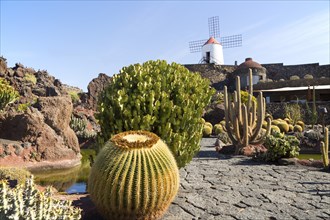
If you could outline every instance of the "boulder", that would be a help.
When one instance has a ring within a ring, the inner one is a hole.
[[[94,110],[96,110],[97,109],[98,97],[100,94],[104,89],[111,81],[112,78],[103,73],[100,73],[97,78],[95,78],[89,83],[87,88],[88,90],[88,95],[87,102],[90,108]]]
[[[206,108],[206,109],[204,112],[203,117],[205,120],[205,121],[209,122],[213,125],[214,125],[218,123],[222,120],[224,119],[225,112],[224,111],[224,104],[220,103],[222,104],[212,104]]]
[[[16,141],[29,142],[35,150],[36,157],[42,160],[52,161],[76,159],[80,157],[80,150],[78,140],[73,130],[69,126],[70,119],[73,107],[69,97],[40,97],[38,101],[38,109],[33,107],[28,108],[24,113],[20,113],[12,111],[7,112],[5,116],[0,119],[0,138],[12,140]]]

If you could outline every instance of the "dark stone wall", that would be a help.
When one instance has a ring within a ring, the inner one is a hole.
[[[306,64],[294,65],[283,65],[283,63],[277,63],[273,64],[263,64],[261,65],[267,69],[267,78],[269,78],[275,80],[281,80],[279,79],[289,80],[291,76],[296,75],[302,78],[307,74],[311,74],[315,78],[328,77],[329,79],[330,75],[330,65],[319,65],[319,63]]]

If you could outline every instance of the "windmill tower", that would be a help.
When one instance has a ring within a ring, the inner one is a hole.
[[[194,41],[189,42],[190,53],[202,52],[202,58],[200,63],[214,63],[219,65],[223,65],[224,63],[223,49],[235,47],[238,47],[242,45],[242,34],[224,37],[220,37],[219,18],[218,16],[208,18],[209,34],[209,39],[200,40]],[[217,37],[220,41],[216,40]]]

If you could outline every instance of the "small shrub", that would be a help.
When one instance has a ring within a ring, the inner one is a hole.
[[[323,139],[323,136],[320,131],[312,130],[308,130],[310,131],[306,131],[304,134],[304,136],[308,138],[309,140],[314,141],[319,141]]]
[[[275,134],[267,136],[264,145],[267,149],[267,151],[264,156],[263,154],[263,159],[267,161],[276,161],[281,158],[290,158],[297,157],[299,154],[300,149],[299,146],[300,143],[298,139],[294,136],[287,136],[279,133],[275,133]]]
[[[152,132],[162,138],[171,150],[177,162],[179,167],[184,167],[200,149],[200,140],[202,136],[203,125],[200,119],[204,108],[209,103],[214,92],[209,85],[209,80],[203,79],[199,73],[193,73],[181,65],[175,63],[169,64],[165,61],[157,60],[129,66],[122,69],[119,74],[114,75],[110,84],[102,93],[99,99],[97,119],[99,120],[101,131],[97,138],[99,147],[101,147],[109,140],[111,136],[124,131],[137,130],[144,130]]]
[[[313,75],[309,74],[306,74],[304,77],[304,79],[313,79]]]
[[[285,104],[284,108],[285,112],[285,117],[289,118],[288,119],[292,121],[292,124],[296,124],[297,121],[301,119],[301,109],[298,103],[295,103],[291,104]]]
[[[72,102],[73,104],[74,102],[74,104],[79,102],[80,100],[80,98],[78,92],[76,91],[70,90],[72,91],[68,91],[69,96],[70,95]]]
[[[24,76],[24,80],[25,80],[32,83],[34,86],[37,82],[37,80],[35,75],[31,73],[26,73]]]
[[[232,143],[231,139],[229,137],[227,132],[223,132],[221,133],[217,135],[219,136],[217,136],[219,140],[220,140],[226,145],[231,145]]]
[[[0,180],[0,195],[1,199],[0,212],[0,219],[15,219],[19,220],[24,219],[69,219],[76,220],[81,219],[81,209],[71,206],[72,201],[64,201],[53,199],[51,190],[48,188],[43,192],[38,191],[35,187],[33,181],[33,177],[27,178],[24,184],[17,185],[15,188],[10,188],[6,180]]]
[[[17,181],[18,184],[23,184],[26,180],[28,178],[31,176],[31,173],[28,171],[24,169],[15,167],[0,167],[0,180],[3,179],[5,179],[9,181]]]
[[[2,110],[9,104],[15,101],[19,98],[19,94],[5,79],[1,78],[0,79],[0,110]]]
[[[294,75],[290,77],[290,80],[299,80],[301,78],[299,76],[295,75]]]

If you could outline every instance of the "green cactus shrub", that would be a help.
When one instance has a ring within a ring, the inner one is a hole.
[[[303,130],[303,128],[299,125],[295,125],[293,131],[296,132],[302,132]]]
[[[268,135],[265,140],[264,145],[267,149],[267,152],[261,157],[266,161],[276,161],[281,158],[291,158],[299,156],[299,152],[300,150],[299,146],[300,142],[295,136],[290,136],[284,135],[280,133],[273,133],[272,135]]]
[[[19,98],[19,94],[5,79],[0,77],[0,111],[4,109],[7,105],[15,101]]]
[[[284,108],[285,114],[285,116],[291,120],[292,122],[292,124],[296,124],[297,121],[301,119],[301,109],[298,103],[291,103],[289,104],[285,104]]]
[[[22,168],[12,167],[0,167],[0,180],[3,179],[5,179],[9,181],[17,181],[17,184],[23,184],[26,180],[28,178],[31,176],[31,173],[28,171]]]
[[[105,145],[96,158],[92,167],[88,183],[88,190],[92,200],[99,211],[106,219],[156,219],[163,215],[175,197],[179,187],[179,171],[175,159],[165,143],[155,134],[147,131],[126,131],[113,136]]]
[[[37,82],[37,79],[35,75],[32,73],[26,73],[24,76],[24,80],[25,80],[32,83],[34,86]]]
[[[277,126],[280,130],[280,131],[284,133],[288,133],[289,131],[289,125],[285,122],[280,122]]]
[[[216,135],[217,135],[223,132],[224,132],[223,126],[219,123],[220,124],[215,124],[213,128],[215,136]]]
[[[211,127],[206,124],[204,124],[203,129],[203,137],[210,137],[210,136],[212,133],[212,127]]]
[[[249,92],[247,104],[243,104],[241,100],[240,77],[236,75],[236,91],[232,94],[233,102],[231,102],[230,98],[227,92],[227,88],[225,85],[224,89],[225,103],[224,101],[225,108],[225,112],[226,130],[230,138],[235,146],[235,154],[239,154],[241,151],[241,149],[251,144],[262,144],[264,140],[266,135],[270,134],[271,120],[269,117],[266,118],[267,124],[266,134],[260,136],[260,132],[262,128],[262,123],[265,119],[266,106],[265,101],[260,91],[257,99],[257,103],[252,101],[253,93],[252,75],[252,71],[250,68],[249,73]]]
[[[329,136],[328,129],[326,126],[324,129],[324,141],[321,142],[321,146],[322,156],[323,164],[325,169],[329,169],[330,168],[329,165]]]
[[[149,61],[142,64],[137,64],[125,67],[121,70],[119,74],[113,76],[112,81],[106,89],[100,94],[97,119],[99,120],[101,131],[97,139],[100,147],[111,138],[112,135],[125,131],[134,130],[145,130],[153,132],[163,139],[169,147],[177,161],[179,167],[185,166],[200,149],[200,141],[202,137],[203,124],[200,119],[204,108],[209,102],[214,91],[209,85],[209,80],[202,78],[199,73],[195,73],[189,72],[185,67],[175,63],[169,64],[165,61]]]
[[[79,208],[75,208],[71,205],[71,201],[63,201],[54,199],[51,197],[52,195],[50,188],[48,188],[43,192],[38,191],[35,187],[32,176],[29,178],[27,178],[24,184],[18,185],[14,188],[10,188],[6,180],[0,180],[0,219],[13,219],[17,220],[36,219],[44,220],[53,219],[59,220],[62,219],[69,219],[76,220],[81,219],[81,211]]]

